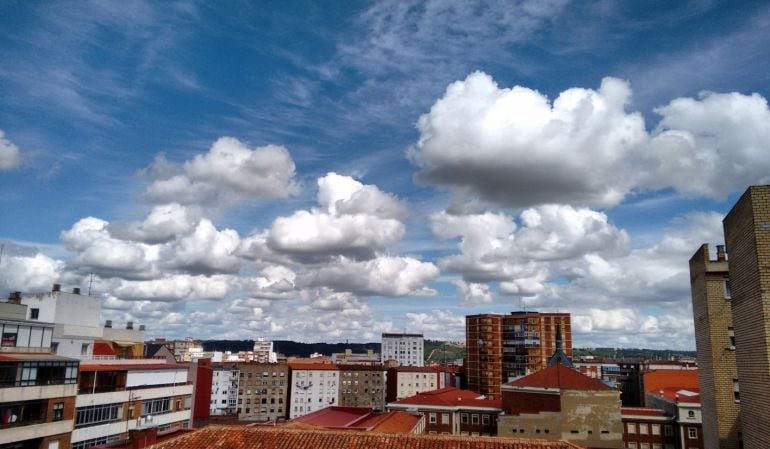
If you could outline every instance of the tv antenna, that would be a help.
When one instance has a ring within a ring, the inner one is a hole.
[[[88,292],[87,296],[91,297],[91,293],[93,281],[93,277],[94,273],[92,271],[90,274],[89,286],[88,287]]]

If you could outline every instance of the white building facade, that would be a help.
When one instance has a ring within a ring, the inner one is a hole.
[[[423,334],[391,333],[383,333],[381,343],[381,361],[384,363],[389,360],[397,360],[401,366],[416,366],[420,367],[424,366],[424,339]]]
[[[339,370],[336,365],[328,364],[290,364],[290,388],[289,399],[290,405],[288,418],[292,419],[331,406],[336,406],[339,402]]]
[[[240,371],[236,368],[214,367],[212,375],[212,385],[210,407],[210,415],[215,416],[232,415],[237,413],[237,404],[239,385],[239,375]]]

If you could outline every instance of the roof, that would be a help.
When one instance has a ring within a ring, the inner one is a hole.
[[[286,426],[290,428],[309,429],[316,427],[340,430],[354,430],[384,433],[410,433],[420,420],[422,416],[399,411],[393,411],[384,413],[374,412],[371,408],[361,407],[334,407],[325,408],[291,420]]]
[[[111,345],[105,342],[94,342],[93,355],[96,356],[116,356],[117,354],[113,349]]]
[[[669,417],[671,416],[661,409],[648,408],[642,407],[621,407],[621,413],[622,417],[629,417],[633,416],[637,417],[641,416],[648,417]]]
[[[427,406],[444,407],[474,407],[493,408],[500,409],[502,406],[502,400],[489,400],[475,392],[468,390],[461,390],[451,387],[447,387],[438,390],[426,391],[390,404],[389,405]]]
[[[289,363],[289,368],[292,370],[308,370],[319,371],[323,370],[325,371],[338,370],[338,366],[333,364],[317,363]]]
[[[80,364],[80,371],[133,371],[156,370],[167,370],[171,369],[178,370],[187,370],[188,368],[182,365],[176,364],[161,363],[155,364],[136,364],[128,363],[106,364]]]
[[[346,371],[370,371],[385,372],[388,368],[381,364],[338,364],[338,369]]]
[[[379,449],[404,449],[408,448],[435,449],[577,449],[581,447],[565,441],[552,441],[512,438],[501,438],[437,435],[392,434],[346,431],[331,431],[263,426],[248,427],[238,426],[209,426],[200,430],[151,446],[152,449],[207,449],[211,448],[232,449],[308,449],[352,449],[356,448]]]
[[[0,361],[20,362],[31,361],[49,361],[72,362],[78,362],[77,359],[60,356],[48,353],[12,353],[0,353]]]
[[[658,391],[661,389],[670,388],[689,389],[687,390],[699,389],[698,374],[698,370],[656,370],[643,373],[643,380],[645,393]]]
[[[514,387],[527,388],[541,388],[573,390],[612,390],[612,388],[598,380],[584,375],[573,369],[558,363],[549,367],[508,383],[506,385]]]
[[[418,337],[423,338],[424,336],[423,334],[407,333],[382,333],[382,337],[386,338],[390,338],[397,337],[395,338],[406,337]]]
[[[664,388],[657,391],[650,391],[649,393],[666,399],[672,402],[694,404],[700,404],[700,396],[699,389],[683,389],[673,387],[669,388]]]
[[[405,372],[436,373],[437,371],[430,367],[408,366],[400,366],[396,367],[389,368],[389,369],[399,373],[401,372]]]
[[[147,356],[153,356],[159,351],[166,346],[163,344],[150,343],[146,343],[145,346],[144,355]]]

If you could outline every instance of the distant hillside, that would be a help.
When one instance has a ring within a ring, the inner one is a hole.
[[[370,348],[379,354],[381,346],[379,342],[359,343],[304,343],[285,340],[275,340],[274,345],[274,350],[287,356],[307,357],[315,352],[325,355],[343,352],[348,348],[358,353],[364,353]],[[574,348],[574,358],[590,355],[601,358],[640,358],[652,360],[664,360],[674,358],[696,358],[696,351],[642,349],[632,348]],[[433,340],[425,340],[425,356],[426,362],[448,362],[465,358],[465,347],[443,341]],[[236,352],[253,350],[254,340],[205,340],[201,343],[206,351],[227,351]]]
[[[347,349],[351,349],[355,352],[360,353],[364,353],[370,348],[379,354],[381,343],[305,343],[283,340],[274,340],[274,351],[281,353],[287,356],[307,357],[316,352],[325,355],[329,355],[343,352]],[[254,340],[204,340],[202,343],[205,351],[227,351],[236,352],[253,350]]]

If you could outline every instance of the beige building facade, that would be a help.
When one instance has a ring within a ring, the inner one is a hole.
[[[703,244],[690,260],[690,275],[698,365],[700,394],[703,420],[704,446],[708,448],[739,449],[741,432],[740,423],[740,396],[736,394],[738,374],[736,364],[736,340],[734,335],[728,261],[723,246],[718,246],[716,260],[710,260],[708,244]]]

